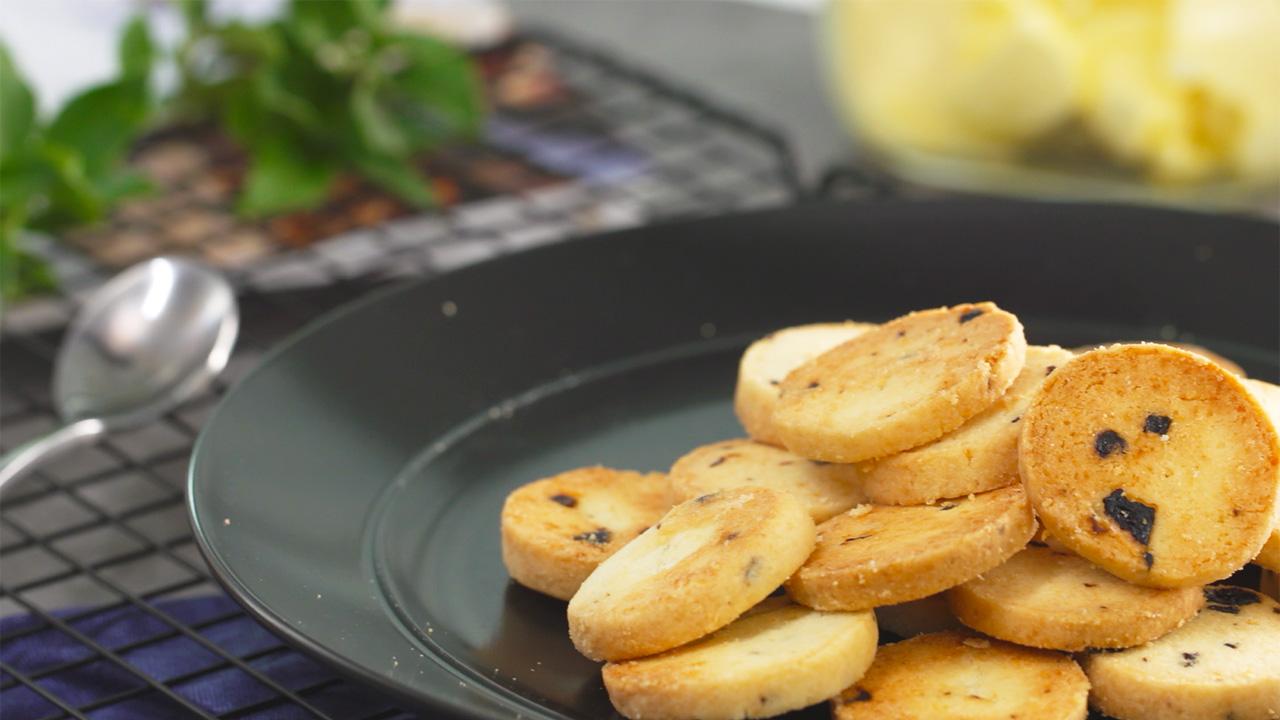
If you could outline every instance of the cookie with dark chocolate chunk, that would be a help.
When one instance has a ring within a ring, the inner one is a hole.
[[[705,720],[769,717],[805,707],[830,698],[862,677],[875,655],[878,634],[874,615],[869,611],[854,613],[826,613],[793,604],[784,598],[770,598],[719,631],[699,640],[654,656],[605,664],[601,675],[613,705],[624,717]]]
[[[740,362],[734,398],[734,406],[737,417],[750,437],[762,443],[777,445],[781,444],[773,424],[773,413],[781,393],[780,384],[792,370],[815,357],[873,328],[873,324],[849,321],[841,323],[817,323],[786,328],[775,332],[752,343],[743,354]]]
[[[577,469],[521,486],[508,495],[501,514],[502,555],[511,578],[527,587],[567,601],[597,565],[660,518],[675,503],[667,476],[659,473],[641,473],[596,466]]]
[[[814,460],[848,463],[881,458],[936,440],[992,406],[1003,395],[1025,364],[1026,345],[1023,329],[1016,317],[987,302],[914,312],[874,328],[797,367],[781,383],[781,394],[772,418],[781,443],[795,453]]]
[[[1023,718],[1041,720],[1082,720],[1086,717],[1089,683],[1077,663],[1068,655],[1018,646],[964,632],[950,631],[924,635],[880,648],[867,674],[831,701],[833,720],[884,720],[952,718]]]
[[[1162,344],[1115,345],[1080,355],[1051,373],[1020,423],[1019,457],[1021,474],[1036,513],[1054,539],[1104,569],[1130,582],[1155,587],[1191,587],[1227,577],[1257,555],[1273,528],[1280,477],[1280,440],[1262,405],[1237,376],[1198,355]]]
[[[930,503],[942,498],[955,498],[1019,483],[1017,447],[1021,418],[1041,385],[1054,367],[1070,360],[1073,353],[1056,346],[1032,346],[1027,349],[1024,367],[1007,391],[991,406],[955,430],[930,443],[878,460],[862,464],[863,485],[870,500],[880,504],[911,505]]]
[[[818,526],[818,545],[805,563],[786,583],[787,591],[798,602],[821,610],[859,610],[921,599],[963,583],[999,565],[1026,545],[1035,531],[1035,522],[1022,487],[1016,485],[933,506],[859,506]]]
[[[822,522],[867,500],[862,490],[862,481],[856,466],[830,463],[816,464],[784,449],[745,439],[733,439],[714,443],[696,448],[679,459],[672,467],[669,474],[677,499],[682,501],[727,488],[749,486],[767,487],[791,493],[807,507],[815,523]]]
[[[946,594],[952,610],[963,624],[995,637],[1028,646],[1074,652],[1088,648],[1103,649],[1132,647],[1162,636],[1194,616],[1206,602],[1200,588],[1150,588],[1127,583],[1076,555],[1043,547],[1028,547],[1000,566]]]
[[[1209,605],[1181,627],[1152,642],[1116,653],[1090,654],[1081,660],[1093,686],[1091,701],[1095,708],[1119,720],[1229,718],[1240,720],[1261,720],[1280,717],[1280,603],[1253,590],[1228,586],[1212,586],[1204,589]]]
[[[603,562],[589,576],[570,600],[567,612],[570,636],[579,652],[595,660],[626,660],[666,651],[702,637],[723,627],[767,597],[804,562],[814,545],[815,527],[804,505],[788,493],[762,487],[736,487],[704,495],[677,505],[654,525]]]

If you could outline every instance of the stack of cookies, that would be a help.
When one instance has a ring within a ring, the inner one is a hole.
[[[751,344],[740,364],[734,407],[749,436],[693,449],[662,475],[589,467],[533,482],[508,496],[501,522],[504,560],[513,580],[568,602],[569,637],[584,656],[604,662],[603,680],[615,708],[628,718],[752,718],[772,716],[830,699],[834,718],[1085,718],[1089,706],[1117,718],[1280,718],[1280,611],[1273,574],[1263,576],[1273,595],[1222,582],[1251,562],[1280,572],[1280,388],[1251,379],[1204,353],[1165,345],[1125,344],[1081,351],[1027,345],[1019,319],[989,302],[915,312],[883,324],[824,324],[785,329]],[[879,647],[881,631],[905,640]]]

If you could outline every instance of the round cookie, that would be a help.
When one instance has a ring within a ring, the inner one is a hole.
[[[1245,379],[1245,386],[1252,391],[1270,418],[1274,427],[1280,430],[1280,387],[1270,383],[1253,379]],[[1280,502],[1277,502],[1276,524],[1263,547],[1254,559],[1255,563],[1271,570],[1280,572]]]
[[[1188,587],[1228,576],[1256,555],[1271,530],[1280,476],[1280,440],[1262,408],[1240,379],[1200,356],[1165,345],[1117,345],[1078,356],[1051,374],[1023,418],[1019,449],[1021,475],[1038,517],[1057,541],[1108,571],[1134,583],[1159,587]]]
[[[1071,352],[1056,346],[1027,348],[1023,369],[1006,392],[992,405],[955,430],[932,442],[861,466],[866,494],[871,501],[879,504],[914,505],[931,503],[940,498],[953,498],[1006,486],[1019,482],[1017,449],[1021,417],[1048,375],[1074,357]]]
[[[1185,350],[1201,356],[1217,364],[1230,372],[1244,378],[1247,373],[1239,364],[1232,360],[1203,346],[1194,343],[1176,342],[1166,342],[1167,345]],[[1116,343],[1108,343],[1082,346],[1074,349],[1078,354],[1107,347]]]
[[[767,600],[727,626],[702,639],[655,656],[606,664],[602,672],[605,687],[615,708],[627,718],[665,718],[669,720],[731,720],[768,717],[798,709],[826,700],[862,677],[876,653],[878,633],[873,613],[826,613],[791,604],[784,597]]]
[[[881,629],[900,638],[908,638],[918,635],[951,630],[960,630],[964,628],[951,611],[944,592],[923,598],[898,604],[875,608],[876,619]]]
[[[1027,545],[1035,530],[1035,522],[1022,488],[1017,485],[934,506],[859,506],[822,524],[818,529],[818,543],[809,559],[786,583],[787,592],[799,603],[818,609],[855,611],[920,599],[961,584],[998,565]]]
[[[1176,342],[1170,342],[1169,345],[1175,347],[1200,355],[1220,366],[1226,370],[1241,377],[1245,377],[1247,373],[1238,363],[1226,357],[1203,346],[1192,343]]]
[[[1017,318],[988,302],[915,312],[872,329],[794,369],[781,383],[781,394],[772,419],[783,446],[809,459],[848,463],[883,457],[938,439],[995,403],[1022,369],[1026,348],[1022,327]]]
[[[596,660],[623,660],[662,652],[701,637],[723,627],[770,594],[803,563],[814,545],[814,525],[803,505],[789,494],[765,488],[732,488],[699,497],[676,506],[656,524],[599,565],[571,599],[568,608],[569,633],[574,645],[583,655]]]
[[[1144,587],[1125,582],[1073,554],[1031,546],[980,577],[950,590],[946,595],[956,617],[966,625],[994,637],[1032,647],[1076,652],[1090,648],[1126,648],[1147,642],[1168,633],[1195,615],[1203,604],[1203,596],[1199,587],[1165,589]]]
[[[730,487],[759,486],[789,492],[804,504],[815,522],[821,522],[866,501],[856,466],[813,462],[783,449],[744,439],[733,439],[702,446],[681,457],[672,467],[669,474],[677,500],[681,501]]]
[[[645,474],[596,466],[577,469],[521,486],[507,496],[501,514],[502,557],[510,576],[521,585],[557,598],[568,600],[597,565],[662,517],[674,503],[667,478],[659,473]]]
[[[873,324],[846,321],[842,323],[820,323],[785,328],[757,340],[748,347],[741,358],[734,398],[735,413],[749,436],[759,442],[775,445],[781,444],[773,425],[773,413],[780,394],[779,384],[796,367],[873,327]]]
[[[1090,654],[1081,660],[1093,687],[1091,703],[1097,709],[1119,720],[1199,720],[1203,718],[1246,720],[1268,720],[1280,717],[1280,603],[1252,590],[1229,586],[1205,587],[1206,608],[1179,629],[1151,643],[1119,652]]]
[[[1250,378],[1245,378],[1244,385],[1254,394],[1274,425],[1280,426],[1280,387],[1268,382]]]
[[[1090,682],[1071,657],[1048,651],[1030,649],[954,631],[923,635],[881,648],[865,676],[832,701],[834,720],[986,720],[997,718],[1020,718],[1039,720],[1085,720]]]

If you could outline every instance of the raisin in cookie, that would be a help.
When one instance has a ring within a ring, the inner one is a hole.
[[[648,474],[600,467],[589,467],[570,471],[521,486],[508,495],[501,513],[502,557],[510,576],[521,585],[567,601],[597,565],[663,516],[674,502],[666,475],[655,473]]]
[[[748,435],[759,442],[778,445],[780,441],[773,426],[773,413],[779,397],[781,382],[793,369],[815,357],[861,334],[875,325],[849,321],[842,323],[818,323],[782,329],[756,341],[749,346],[741,358],[734,398],[734,410]]]
[[[602,671],[605,687],[615,708],[627,718],[665,718],[669,720],[736,720],[740,718],[762,718],[796,710],[830,698],[862,677],[875,655],[878,633],[872,612],[844,613],[820,612],[789,603],[785,598],[772,598],[762,603],[729,625],[704,638],[655,656],[607,664]]]
[[[959,428],[931,443],[862,465],[864,489],[872,503],[910,505],[931,503],[940,498],[953,498],[1007,486],[1019,481],[1017,448],[1021,417],[1048,375],[1073,357],[1072,353],[1057,346],[1041,347],[1028,347],[1023,369],[1003,396],[990,407],[972,418]]]
[[[1030,720],[1085,720],[1090,682],[1071,657],[1048,651],[1025,648],[960,632],[940,632],[881,647],[865,676],[832,701],[834,720],[990,720],[994,718],[1024,718]]]
[[[814,525],[803,505],[789,494],[765,488],[732,488],[696,498],[676,506],[655,525],[598,566],[572,598],[568,607],[569,634],[579,652],[595,660],[622,660],[654,654],[689,642],[723,627],[770,594],[802,564],[814,546]]]
[[[1000,566],[946,593],[952,610],[961,622],[988,635],[1027,646],[1076,652],[1088,648],[1126,648],[1163,636],[1195,615],[1204,602],[1200,588],[1148,588],[1125,582],[1076,555],[1030,546]]]
[[[1280,717],[1280,603],[1252,590],[1225,585],[1205,587],[1206,607],[1196,617],[1177,630],[1148,644],[1115,653],[1089,654],[1082,661],[1093,687],[1092,706],[1119,720],[1199,720],[1203,718],[1245,720],[1271,720]]]
[[[823,461],[851,463],[883,457],[936,440],[995,403],[1022,369],[1026,348],[1022,327],[1016,317],[987,302],[911,313],[870,330],[796,368],[781,382],[782,393],[772,418],[783,445],[802,456]]]
[[[1035,522],[1021,486],[1013,486],[934,506],[859,506],[822,524],[818,529],[818,543],[812,555],[786,583],[787,591],[797,602],[822,610],[859,610],[920,599],[962,583],[998,565],[1025,546],[1035,531]]]
[[[681,501],[729,487],[760,486],[789,492],[805,505],[815,522],[822,522],[865,501],[856,466],[813,462],[783,449],[744,439],[734,439],[715,443],[697,448],[679,459],[670,470],[673,491]]]
[[[955,617],[948,604],[945,592],[923,598],[898,604],[875,608],[876,619],[881,629],[900,638],[908,638],[923,634],[952,630],[959,630],[965,628]]]
[[[1167,345],[1117,345],[1083,354],[1054,371],[1023,418],[1019,449],[1021,474],[1038,516],[1056,540],[1115,575],[1139,584],[1160,587],[1189,587],[1228,576],[1256,555],[1272,528],[1279,479],[1280,443],[1264,411],[1239,378],[1202,357]]]

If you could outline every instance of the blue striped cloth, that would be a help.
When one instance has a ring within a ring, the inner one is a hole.
[[[78,632],[121,657],[134,671],[128,671],[67,633],[50,627],[12,637],[41,625],[39,619],[23,614],[0,619],[0,660],[15,671],[29,677],[39,675],[35,681],[43,690],[77,709],[149,686],[140,674],[164,685],[211,716],[234,713],[247,720],[289,720],[315,717],[293,702],[269,702],[279,694],[193,639],[176,633],[169,624],[135,606],[96,611],[68,624]],[[157,602],[151,606],[185,626],[203,626],[196,632],[229,656],[244,659],[246,664],[290,691],[311,687],[335,677],[327,668],[287,646],[246,614],[226,595]],[[362,718],[388,711],[390,718],[411,718],[408,713],[396,713],[389,699],[349,682],[339,681],[304,695],[306,700],[333,718]],[[121,720],[199,717],[152,687],[146,691],[81,711],[93,720]],[[6,720],[32,720],[62,716],[62,711],[35,691],[0,672],[0,715]],[[63,619],[85,614],[83,610],[66,610],[54,614]],[[50,673],[48,669],[92,658],[87,662]]]

